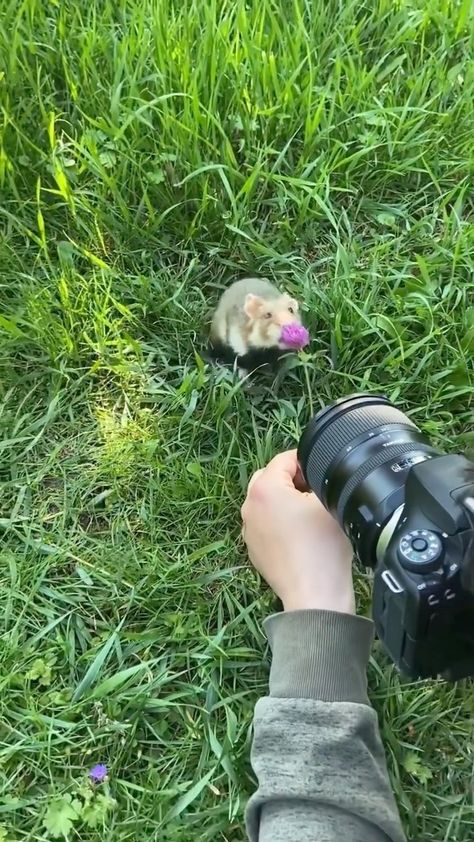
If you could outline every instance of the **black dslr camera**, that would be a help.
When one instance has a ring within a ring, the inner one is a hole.
[[[306,428],[299,443],[298,459],[308,485],[337,520],[351,540],[361,563],[374,569],[373,615],[378,637],[402,672],[414,678],[442,676],[452,681],[474,674],[474,464],[462,455],[445,455],[435,450],[409,418],[383,397],[357,394],[342,399],[319,412]]]

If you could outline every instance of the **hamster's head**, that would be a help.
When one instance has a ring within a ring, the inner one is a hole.
[[[287,294],[283,294],[273,299],[265,299],[260,296],[248,293],[245,300],[244,310],[248,320],[248,341],[251,346],[259,348],[278,348],[282,350],[297,349],[304,347],[308,342],[309,338],[307,330],[301,325],[298,302]]]

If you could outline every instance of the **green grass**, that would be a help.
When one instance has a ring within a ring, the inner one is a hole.
[[[1,526],[0,838],[9,842],[53,838],[44,827],[71,826],[70,839],[243,842],[243,806],[254,785],[248,761],[253,704],[266,687],[269,660],[260,624],[273,602],[247,564],[239,538],[239,510],[249,474],[278,450],[293,445],[312,411],[350,390],[382,390],[414,418],[440,448],[461,449],[472,447],[472,359],[474,348],[473,97],[474,77],[471,3],[446,0],[258,0],[187,0],[82,0],[5,2],[0,23]],[[464,842],[474,837],[472,684],[407,684],[376,649],[370,673],[371,694],[380,716],[393,784],[409,840]],[[270,276],[301,299],[313,338],[310,353],[293,360],[282,380],[247,390],[200,359],[209,310],[230,278],[249,272]],[[110,765],[110,783],[91,801],[85,775],[96,761]],[[357,586],[362,610],[368,609],[369,586],[361,576]]]

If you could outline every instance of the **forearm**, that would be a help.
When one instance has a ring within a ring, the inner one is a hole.
[[[251,842],[312,842],[316,839],[327,842],[343,839],[348,842],[403,842],[404,836],[390,787],[375,713],[367,701],[365,675],[372,636],[372,626],[368,620],[334,612],[304,611],[275,615],[266,623],[273,654],[269,696],[258,701],[255,713],[252,763],[260,785],[248,805],[247,826]]]

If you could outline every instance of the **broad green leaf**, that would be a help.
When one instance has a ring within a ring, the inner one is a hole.
[[[81,810],[81,804],[77,799],[73,800],[70,794],[66,794],[60,798],[53,800],[49,805],[46,813],[43,819],[43,825],[52,838],[58,838],[62,837],[66,839],[71,831],[75,822],[79,819]]]

